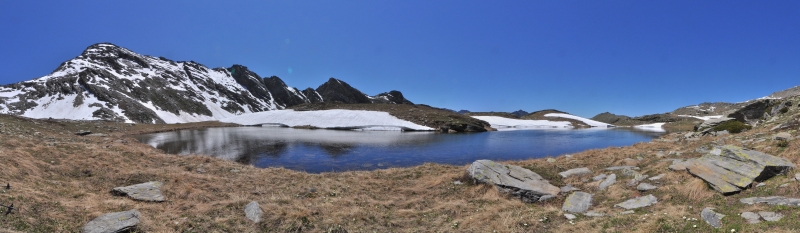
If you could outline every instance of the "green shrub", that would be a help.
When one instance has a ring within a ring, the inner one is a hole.
[[[780,109],[780,113],[787,113],[789,109],[788,107],[783,107],[785,108]]]
[[[714,127],[714,131],[721,131],[726,130],[730,133],[739,133],[743,131],[751,129],[753,127],[738,121],[733,120],[725,122],[724,122]]]
[[[788,146],[789,144],[790,143],[786,140],[778,140],[776,144],[776,146],[784,148]]]

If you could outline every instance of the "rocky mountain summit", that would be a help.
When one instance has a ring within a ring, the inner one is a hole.
[[[80,55],[63,63],[49,75],[32,80],[0,86],[0,113],[24,116],[34,118],[55,118],[120,121],[142,123],[176,123],[214,120],[249,113],[281,109],[301,104],[326,102],[412,104],[398,91],[391,91],[372,96],[367,95],[341,80],[333,78],[315,89],[309,88],[302,90],[289,86],[277,76],[263,78],[243,65],[234,65],[228,68],[209,68],[193,61],[173,61],[166,58],[141,55],[125,48],[108,43],[98,43],[90,46]]]

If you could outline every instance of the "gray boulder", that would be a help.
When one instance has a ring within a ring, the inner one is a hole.
[[[699,158],[691,159],[686,162],[686,168],[691,174],[704,180],[717,191],[724,194],[729,194],[736,193],[747,187],[754,181],[760,182],[793,169],[795,165],[786,159],[751,150],[744,149],[734,146],[729,145],[721,147],[717,147],[709,153]]]
[[[647,191],[655,189],[659,188],[658,187],[647,183],[641,183],[637,186],[637,190],[642,191]]]
[[[255,223],[259,223],[261,221],[262,211],[257,201],[253,201],[251,202],[245,206],[244,210],[245,214],[246,217]]]
[[[139,222],[140,213],[136,210],[129,210],[129,211],[110,213],[99,216],[88,223],[82,228],[82,233],[112,233],[123,232],[131,230],[137,226]]]
[[[616,207],[620,207],[629,210],[640,208],[652,205],[656,203],[657,203],[657,198],[651,194],[650,195],[638,197],[636,198],[630,199],[624,202],[614,205]]]
[[[611,167],[605,168],[605,170],[610,171],[621,170],[625,169],[634,170],[638,170],[641,168],[634,166],[615,166]]]
[[[735,118],[721,117],[723,118],[710,119],[706,120],[698,126],[697,127],[696,131],[701,133],[704,134],[710,133],[714,127],[728,121],[736,120]]]
[[[687,161],[680,159],[675,159],[672,164],[668,167],[670,170],[677,171],[682,171],[686,170],[686,166],[688,165]]]
[[[598,189],[599,190],[603,190],[605,189],[616,182],[616,174],[611,174],[603,181],[599,184]]]
[[[782,132],[773,136],[773,140],[784,140],[786,141],[791,140],[792,137],[791,134],[790,134],[786,132]]]
[[[576,188],[568,184],[565,186],[560,188],[560,192],[562,193],[566,193],[574,191],[578,191],[581,189],[577,188]]]
[[[746,220],[749,224],[756,224],[761,222],[760,217],[761,216],[757,214],[752,212],[742,212],[740,216]]]
[[[502,191],[507,192],[519,198],[524,202],[531,203],[538,201],[541,196],[548,195],[556,196],[560,192],[560,188],[553,185],[536,173],[518,166],[501,164],[490,160],[477,160],[471,164],[467,171],[470,176],[478,182],[489,183],[493,184]]]
[[[126,196],[126,195],[133,199],[143,201],[162,202],[166,200],[162,193],[160,189],[163,185],[163,183],[158,181],[152,181],[154,182],[149,182],[130,186],[113,188],[112,193],[116,195]]]
[[[782,214],[774,212],[765,212],[761,211],[763,212],[759,212],[759,214],[763,219],[767,221],[774,222],[781,220],[784,216]]]
[[[710,225],[715,228],[722,228],[721,219],[725,217],[725,215],[719,213],[713,212],[713,208],[707,207],[701,211],[701,216],[704,221]]]
[[[648,178],[648,180],[653,181],[659,180],[663,178],[666,175],[662,173],[663,174],[660,174],[656,176]]]
[[[571,176],[575,176],[588,175],[592,173],[588,168],[584,167],[580,168],[576,168],[572,169],[559,173],[563,178],[566,178]]]
[[[594,176],[592,179],[592,180],[597,181],[599,181],[604,179],[608,176],[605,174],[599,174],[601,175]]]
[[[584,192],[574,192],[567,197],[562,206],[562,210],[567,212],[574,213],[585,213],[591,205],[592,197],[594,195]]]

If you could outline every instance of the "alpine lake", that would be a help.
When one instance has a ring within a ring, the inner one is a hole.
[[[318,129],[314,130],[273,127],[223,127],[185,130],[139,135],[134,136],[139,141],[171,154],[211,156],[263,168],[270,167],[279,167],[312,173],[383,169],[387,168],[416,166],[427,162],[456,165],[467,165],[478,159],[502,160],[520,160],[562,155],[592,149],[626,146],[641,142],[647,142],[665,133],[636,130],[632,128],[588,129],[541,129],[449,134],[430,132],[368,131],[330,130]]]

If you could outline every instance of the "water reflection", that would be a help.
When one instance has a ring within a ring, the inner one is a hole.
[[[630,145],[637,142],[647,141],[663,133],[620,129],[555,130],[527,130],[466,134],[441,134],[429,132],[363,131],[309,130],[269,127],[233,127],[229,128],[213,128],[157,133],[137,136],[138,140],[168,153],[185,155],[190,154],[207,155],[262,167],[283,167],[311,172],[354,170],[367,170],[392,167],[413,166],[428,162],[463,165],[478,159],[511,160],[534,158],[572,153],[589,149]]]

